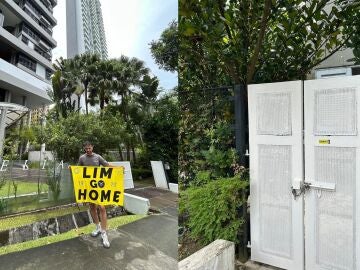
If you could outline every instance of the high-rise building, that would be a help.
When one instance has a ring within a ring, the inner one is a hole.
[[[48,105],[52,102],[47,94],[47,89],[51,88],[50,77],[53,71],[52,62],[52,50],[57,44],[52,35],[52,30],[57,22],[53,15],[53,7],[57,5],[57,0],[0,0],[0,113],[0,157],[2,154],[2,145],[4,137],[5,128],[13,123],[27,111],[31,109]]]
[[[107,48],[100,1],[98,0],[80,0],[76,1],[72,0],[67,0],[66,4],[67,32],[67,57],[71,58],[78,54],[81,54],[85,52],[96,53],[100,55],[103,59],[107,59]]]

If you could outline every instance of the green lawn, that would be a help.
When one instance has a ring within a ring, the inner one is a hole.
[[[52,236],[45,237],[34,240],[16,244],[5,246],[0,248],[0,256],[8,253],[22,251],[28,249],[50,244],[65,240],[70,239],[77,237],[82,234],[89,234],[94,228],[94,224],[89,225],[85,226],[78,229],[74,229],[64,233]],[[127,216],[122,216],[113,218],[108,220],[108,229],[115,229],[120,226],[130,223],[145,217],[144,215],[129,215]],[[0,219],[0,225],[2,222]]]
[[[38,190],[38,183],[19,181],[14,181],[17,186],[17,196],[19,195],[32,193],[36,192],[37,194]],[[14,186],[12,180],[11,182],[9,181],[5,186],[0,189],[0,197],[7,197],[9,193],[9,196],[14,196]],[[42,183],[40,186],[40,192],[46,192],[48,191],[48,187],[47,185]]]
[[[79,208],[74,206],[75,207],[67,207],[58,209],[50,210],[43,211],[35,213],[21,215],[12,217],[8,217],[0,218],[0,231],[8,230],[9,229],[34,223],[35,222],[44,220],[55,217],[63,216],[69,214],[85,211],[88,209],[88,206],[81,206],[79,211]]]

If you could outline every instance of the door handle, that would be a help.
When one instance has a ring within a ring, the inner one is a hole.
[[[323,182],[312,181],[311,183],[307,182],[304,182],[304,185],[305,189],[313,188],[315,189],[327,191],[335,191],[336,187],[336,185],[335,183],[331,183]]]

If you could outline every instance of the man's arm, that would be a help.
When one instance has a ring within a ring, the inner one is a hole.
[[[106,167],[110,166],[108,162],[100,155],[98,155],[99,160],[99,164]]]

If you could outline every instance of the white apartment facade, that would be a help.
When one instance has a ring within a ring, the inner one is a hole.
[[[0,156],[2,155],[3,143],[5,131],[6,127],[10,125],[29,110],[49,105],[51,101],[46,91],[51,88],[51,75],[53,71],[52,62],[52,49],[56,47],[57,43],[52,36],[52,29],[58,23],[53,15],[53,7],[57,5],[57,0],[0,0],[0,113]]]
[[[80,0],[76,1],[72,0],[66,0],[66,7],[67,29],[67,57],[72,58],[76,55],[87,52],[99,54],[103,59],[107,59],[107,48],[102,14],[100,0]]]

